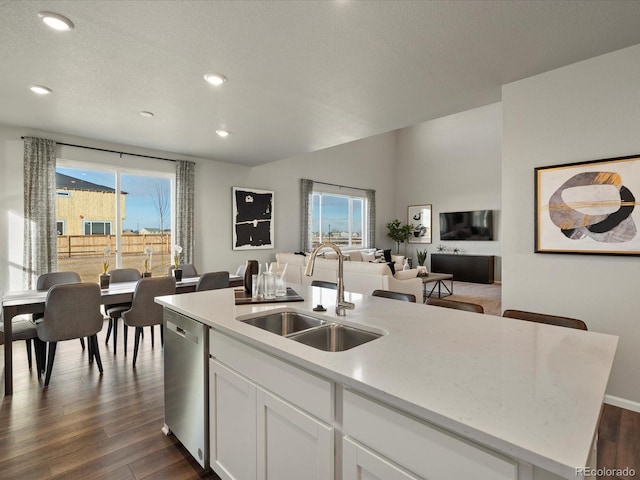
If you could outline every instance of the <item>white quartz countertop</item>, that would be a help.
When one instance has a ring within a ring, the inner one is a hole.
[[[347,293],[346,298],[357,306],[344,317],[337,317],[334,312],[336,291],[292,284],[292,288],[306,300],[301,302],[235,306],[233,289],[228,289],[159,297],[158,303],[286,360],[375,397],[382,401],[479,443],[564,477],[575,477],[575,468],[586,467],[618,340],[614,336],[443,308]],[[386,334],[380,338],[343,352],[325,352],[238,321],[268,311],[298,310],[332,321]],[[324,313],[310,311],[318,303],[328,308]]]

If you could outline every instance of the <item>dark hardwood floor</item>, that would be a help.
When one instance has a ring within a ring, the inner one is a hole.
[[[104,343],[106,324],[99,336],[104,373],[100,378],[96,364],[89,364],[77,340],[59,343],[50,384],[46,390],[40,387],[34,370],[29,372],[24,342],[14,342],[14,395],[5,397],[3,390],[0,397],[0,479],[112,479],[116,480],[143,479],[219,479],[213,472],[202,470],[174,436],[165,436],[161,431],[163,424],[163,400],[162,351],[156,326],[156,345],[152,349],[149,329],[145,327],[145,339],[140,348],[136,369],[132,369],[133,328],[130,332],[128,356],[123,355],[122,334],[118,340],[118,354],[114,356],[112,338],[108,347]]]
[[[96,365],[87,363],[87,355],[81,350],[78,340],[59,343],[50,386],[46,389],[40,388],[35,372],[28,369],[24,342],[14,342],[14,395],[7,397],[0,391],[0,479],[83,479],[108,479],[119,480],[142,479],[219,479],[214,473],[201,469],[173,436],[166,436],[160,431],[163,424],[163,401],[162,350],[158,342],[152,349],[148,328],[139,355],[136,370],[132,369],[133,333],[131,328],[128,355],[124,356],[120,337],[118,354],[114,356],[111,349],[104,345],[105,327],[99,336],[104,373],[100,378]],[[637,477],[600,477],[607,480],[640,480],[640,414],[607,405],[604,410],[600,429],[598,466],[612,468],[634,467]],[[160,337],[156,326],[156,341]],[[4,359],[0,357],[0,365],[4,366]]]
[[[623,469],[627,468],[634,471],[635,475],[606,475],[597,478],[605,480],[640,480],[640,413],[634,412],[605,404],[600,424],[598,447],[598,469]]]

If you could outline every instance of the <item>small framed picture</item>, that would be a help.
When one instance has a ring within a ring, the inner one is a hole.
[[[425,205],[418,205],[408,206],[408,219],[407,223],[413,227],[408,240],[409,243],[428,244],[432,243],[432,225],[431,221],[432,217],[431,213],[432,209],[430,204]]]
[[[640,218],[636,199],[640,192],[640,155],[535,168],[535,253],[607,254],[612,255],[640,255],[640,237],[638,233]]]

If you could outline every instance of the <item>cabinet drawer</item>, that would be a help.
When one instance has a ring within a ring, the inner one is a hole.
[[[359,441],[399,465],[423,477],[433,480],[441,480],[471,478],[475,480],[516,480],[519,476],[516,462],[444,431],[439,428],[420,421],[401,412],[376,402],[350,390],[345,390],[343,401],[343,433]]]
[[[343,480],[419,480],[414,475],[391,463],[384,458],[358,444],[348,437],[344,437],[343,442]]]
[[[328,380],[294,366],[258,350],[219,332],[211,329],[210,342],[210,353],[219,361],[245,376],[255,383],[296,405],[304,406],[305,410],[316,417],[328,423],[332,422],[334,414],[333,383]]]

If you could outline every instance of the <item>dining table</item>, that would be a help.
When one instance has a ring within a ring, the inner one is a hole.
[[[24,290],[8,292],[2,295],[2,307],[5,339],[4,346],[4,363],[5,395],[13,395],[13,376],[12,339],[12,320],[16,315],[44,313],[46,299],[48,290]],[[127,303],[132,301],[137,282],[123,282],[111,283],[108,288],[101,289],[101,304],[108,304]],[[194,292],[200,277],[188,277],[176,282],[176,294]],[[244,285],[242,277],[230,274],[228,286],[233,287]]]

